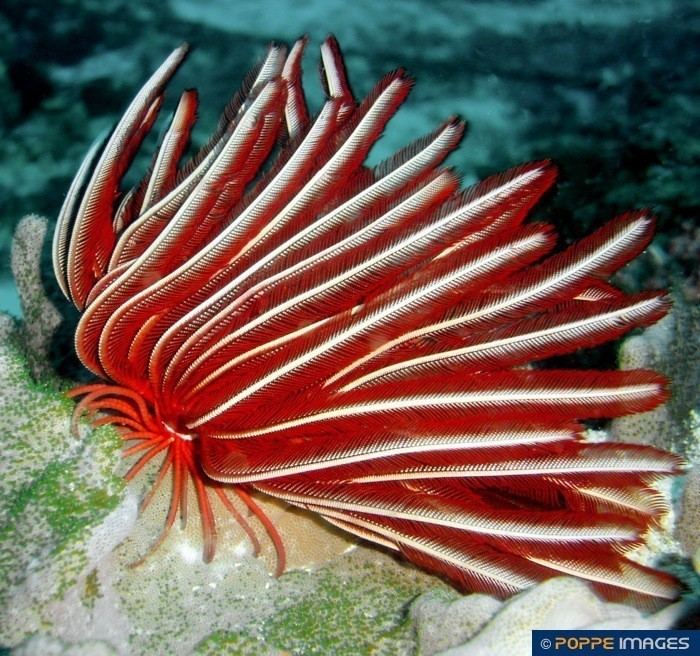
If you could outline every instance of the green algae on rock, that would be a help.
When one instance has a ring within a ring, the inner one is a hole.
[[[413,626],[407,611],[409,603],[422,592],[435,586],[434,580],[408,566],[402,566],[384,556],[373,556],[369,550],[361,549],[345,557],[344,561],[322,569],[317,574],[313,592],[279,611],[264,624],[263,631],[269,643],[283,647],[296,654],[321,655],[332,653],[339,656],[359,654],[406,654],[414,652]]]
[[[80,578],[95,556],[93,546],[99,543],[111,549],[110,536],[101,534],[100,529],[107,517],[118,505],[123,484],[113,472],[118,458],[119,441],[113,430],[105,429],[91,432],[82,439],[76,439],[69,430],[72,405],[59,391],[36,381],[31,373],[26,355],[24,334],[8,315],[1,315],[0,321],[0,414],[3,418],[3,430],[0,438],[3,457],[0,466],[0,643],[12,644],[51,623],[55,605]]]

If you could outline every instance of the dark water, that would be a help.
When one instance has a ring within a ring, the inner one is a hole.
[[[384,73],[402,65],[417,79],[414,93],[396,117],[372,160],[377,161],[457,112],[470,124],[468,137],[450,161],[463,173],[465,183],[532,158],[552,157],[562,168],[559,189],[541,208],[538,214],[556,222],[565,238],[572,238],[628,207],[653,207],[660,217],[660,234],[646,258],[627,275],[627,286],[667,286],[674,276],[688,298],[698,299],[700,159],[700,10],[691,0],[547,0],[524,2],[460,0],[349,3],[345,0],[235,2],[231,0],[182,0],[145,4],[122,0],[43,2],[4,0],[0,9],[0,128],[0,309],[19,311],[9,273],[10,234],[19,217],[32,211],[55,217],[71,178],[92,140],[113,123],[142,82],[174,46],[185,40],[193,45],[191,57],[172,85],[170,107],[183,87],[198,86],[201,96],[199,140],[214,126],[220,109],[271,40],[289,42],[306,33],[311,39],[305,67],[310,104],[318,106],[321,96],[316,73],[318,44],[330,32],[341,42],[356,95],[361,98]]]

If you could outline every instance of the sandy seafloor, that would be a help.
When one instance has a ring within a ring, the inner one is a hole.
[[[10,273],[10,237],[23,215],[36,212],[54,220],[73,175],[90,143],[112,126],[139,86],[174,46],[187,40],[193,52],[172,83],[166,106],[172,108],[181,89],[197,86],[201,102],[195,140],[201,144],[216,123],[221,108],[271,41],[290,42],[304,33],[311,38],[304,65],[308,100],[316,108],[321,100],[317,71],[318,46],[328,33],[336,34],[343,50],[355,94],[360,99],[383,74],[402,65],[417,81],[412,93],[369,158],[375,163],[457,113],[469,124],[467,137],[449,162],[461,172],[465,184],[525,161],[550,157],[560,166],[560,183],[533,214],[555,224],[566,243],[628,208],[651,207],[659,218],[657,237],[650,248],[616,279],[627,290],[672,287],[696,322],[700,285],[700,223],[698,215],[700,189],[700,6],[691,0],[541,0],[502,2],[496,0],[372,1],[322,0],[298,1],[174,0],[144,4],[126,0],[67,0],[56,2],[4,0],[0,8],[0,228],[0,310],[20,316],[17,294]],[[583,592],[573,588],[547,598],[574,600]],[[696,346],[688,370],[697,377],[699,360]],[[49,293],[56,292],[48,268],[43,282]],[[432,626],[444,611],[438,600],[433,607]],[[328,579],[342,591],[342,577],[331,572]],[[31,643],[28,653],[41,653],[43,643]],[[684,408],[694,404],[685,389]],[[430,598],[421,608],[430,612]],[[148,162],[142,156],[135,168]]]

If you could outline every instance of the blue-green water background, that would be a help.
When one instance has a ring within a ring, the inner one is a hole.
[[[403,65],[416,80],[415,90],[372,155],[373,162],[431,129],[452,113],[461,115],[469,124],[469,135],[449,163],[460,169],[466,183],[529,159],[552,157],[562,169],[558,190],[541,207],[536,215],[556,222],[565,241],[629,207],[653,207],[660,217],[660,234],[650,252],[622,280],[629,287],[659,287],[674,282],[689,299],[698,300],[700,168],[700,6],[691,0],[536,0],[521,2],[478,0],[388,1],[306,0],[297,1],[173,0],[146,4],[122,0],[71,0],[38,2],[4,0],[0,8],[0,249],[0,308],[20,312],[9,267],[10,235],[20,216],[34,211],[54,219],[72,176],[93,139],[111,126],[142,82],[172,48],[184,40],[194,45],[191,57],[173,82],[168,101],[171,108],[182,88],[197,86],[201,95],[200,125],[195,138],[203,141],[228,97],[236,90],[245,72],[262,56],[269,41],[291,41],[305,33],[311,38],[305,66],[309,102],[317,108],[321,98],[316,71],[318,46],[327,33],[334,33],[342,45],[355,94],[361,98],[385,72]]]

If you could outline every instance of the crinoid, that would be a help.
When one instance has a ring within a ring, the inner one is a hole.
[[[76,416],[90,410],[94,424],[116,423],[136,460],[126,477],[134,478],[150,460],[161,459],[153,488],[169,479],[172,489],[164,535],[182,510],[188,486],[196,489],[207,560],[214,556],[217,529],[209,498],[214,494],[235,514],[229,495],[235,494],[263,521],[278,547],[280,572],[285,554],[277,531],[249,494],[256,490],[313,511],[339,527],[398,552],[419,565],[446,576],[462,588],[507,595],[559,572],[583,577],[610,594],[669,599],[677,594],[673,579],[627,558],[666,507],[651,483],[680,470],[679,458],[650,447],[586,441],[581,421],[649,410],[665,399],[666,380],[651,371],[556,370],[532,363],[615,339],[632,328],[651,324],[668,310],[662,293],[624,294],[605,280],[647,246],[655,221],[645,210],[623,214],[570,248],[551,254],[556,239],[551,225],[524,221],[532,206],[552,184],[556,171],[548,161],[521,165],[461,192],[456,174],[440,165],[462,136],[462,124],[454,118],[375,168],[363,166],[367,153],[408,94],[412,83],[401,70],[388,74],[359,105],[350,92],[337,44],[330,38],[320,48],[327,98],[315,120],[309,118],[299,75],[304,40],[287,50],[276,44],[227,108],[210,142],[182,164],[198,104],[195,91],[184,91],[145,178],[124,194],[119,184],[161,108],[163,89],[185,56],[185,46],[174,51],[143,87],[105,143],[91,148],[69,191],[55,232],[54,261],[59,286],[82,314],[74,340],[79,358],[102,382],[77,388]]]

